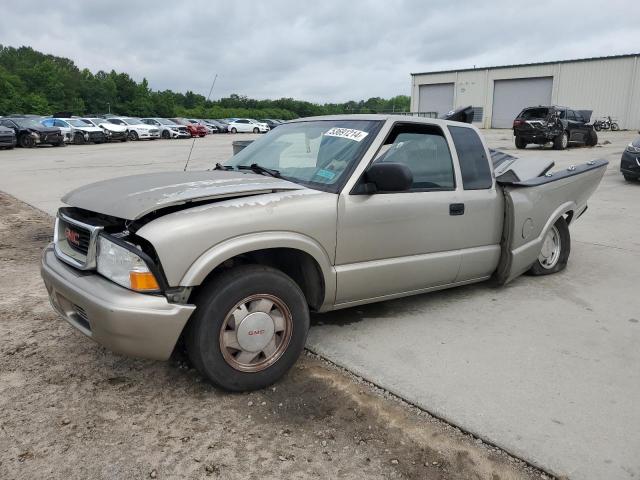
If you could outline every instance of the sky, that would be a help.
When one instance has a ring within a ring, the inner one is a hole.
[[[215,73],[218,77],[211,99],[235,93],[258,99],[289,97],[316,102],[334,102],[410,94],[410,73],[440,70],[547,61],[640,52],[640,0],[612,0],[566,2],[538,0],[534,2],[495,1],[363,0],[320,0],[165,1],[105,0],[101,1],[31,0],[27,9],[23,0],[3,0],[0,6],[0,44],[7,46],[30,46],[40,51],[70,58],[82,69],[126,72],[139,82],[144,76],[154,90],[193,91],[207,96]]]

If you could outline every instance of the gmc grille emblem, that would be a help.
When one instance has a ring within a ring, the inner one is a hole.
[[[81,245],[80,244],[80,234],[77,232],[67,227],[65,227],[65,237],[69,243],[71,243],[77,246]]]

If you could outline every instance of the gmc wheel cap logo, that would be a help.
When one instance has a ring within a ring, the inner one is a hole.
[[[265,330],[263,329],[259,330],[252,330],[248,332],[248,335],[252,336],[255,335],[261,335],[265,333]]]
[[[79,237],[80,237],[79,233],[66,227],[65,228],[65,237],[68,242],[78,246],[80,245]]]

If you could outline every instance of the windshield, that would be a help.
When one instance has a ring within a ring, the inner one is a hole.
[[[176,122],[170,121],[172,120],[159,118],[157,119],[156,119],[160,124],[165,125],[177,125]]]
[[[77,119],[69,119],[64,121],[75,127],[87,127],[88,125],[87,123],[81,120]]]
[[[281,176],[288,180],[321,190],[333,192],[339,191],[379,129],[381,122],[364,120],[327,120],[291,123],[278,128],[251,144],[224,164],[227,167],[248,167],[253,164],[272,169],[278,170]]]
[[[90,118],[85,120],[89,121],[95,125],[99,125],[99,124],[107,122],[107,120],[103,118]]]
[[[38,121],[34,119],[18,118],[14,118],[12,119],[18,126],[26,128],[42,128],[43,125]]]
[[[141,119],[137,118],[126,118],[122,120],[129,125],[136,125],[141,124],[143,123]]]

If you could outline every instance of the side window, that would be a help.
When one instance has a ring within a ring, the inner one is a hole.
[[[68,128],[68,125],[64,122],[60,120],[54,120],[53,124],[55,127]]]
[[[575,112],[575,115],[576,121],[581,122],[585,122],[585,120],[581,113],[579,112]]]
[[[52,119],[46,119],[41,122],[43,126],[48,127],[53,127],[54,123],[54,120]]]
[[[465,190],[474,190],[487,189],[492,187],[493,181],[491,172],[484,147],[476,131],[471,128],[464,127],[448,126],[458,155],[463,182],[463,186]]]
[[[560,110],[558,115],[558,118],[563,119],[567,118],[566,117],[566,111],[564,110]]]
[[[413,175],[413,182],[411,190],[415,191],[432,190],[455,190],[453,163],[447,142],[441,130],[437,127],[430,125],[400,124],[393,129],[382,148],[381,153],[373,163],[400,163],[406,165],[411,171]]]
[[[568,110],[567,113],[567,119],[570,120],[574,121],[576,120],[576,116],[574,111],[570,110]]]

